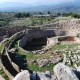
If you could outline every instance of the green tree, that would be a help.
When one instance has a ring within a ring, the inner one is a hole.
[[[48,10],[47,14],[51,14],[50,10],[49,12]]]
[[[38,13],[41,15],[43,15],[43,13],[41,12]]]
[[[80,15],[75,13],[63,13],[63,16],[67,16],[66,17],[70,16],[76,18],[80,18]]]
[[[22,17],[22,14],[21,13],[17,13],[16,15],[15,13],[15,17],[20,18]]]
[[[14,15],[16,16],[14,17],[21,18],[30,17],[31,16],[30,13],[18,13]]]
[[[57,13],[57,16],[61,16],[61,13]]]
[[[30,13],[26,13],[25,16],[26,17],[30,17],[32,15]]]

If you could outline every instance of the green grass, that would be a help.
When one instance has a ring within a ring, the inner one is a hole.
[[[4,49],[4,43],[1,43],[0,46],[0,53],[1,55]]]
[[[18,47],[18,42],[17,40],[13,46],[15,48],[17,48],[17,52],[16,53],[20,55],[26,54],[25,55],[25,57],[27,61],[27,65],[26,68],[27,68],[34,71],[47,71],[47,70],[52,72],[53,70],[54,64],[50,63],[41,68],[38,66],[37,62],[33,63],[35,64],[31,63],[31,60],[35,60],[36,62],[37,59],[41,59],[44,58],[49,59],[53,57],[54,57],[54,55],[50,53],[54,51],[53,50],[51,51],[50,49],[50,51],[43,54],[37,54],[39,53],[35,54],[32,53],[28,52],[30,53],[25,53],[19,48]],[[57,45],[55,46],[56,50],[58,48],[65,48],[63,47],[67,45]]]
[[[25,57],[27,61],[26,69],[27,68],[34,71],[45,71],[43,72],[47,71],[47,70],[52,72],[53,70],[54,64],[50,63],[41,68],[40,69],[38,65],[37,62],[33,64],[29,61],[34,60],[35,60],[35,61],[40,58],[44,58],[49,59],[55,55],[49,53],[48,55],[48,53],[40,54],[35,54],[28,52],[30,53],[24,53],[19,47],[18,49],[18,42],[17,40],[13,46],[15,48],[17,48],[17,52],[16,53],[20,55],[24,55],[25,54]]]
[[[66,49],[67,47],[70,48],[74,48],[78,46],[80,44],[58,44],[54,46],[53,45],[52,50],[57,50]]]
[[[6,80],[10,80],[9,79],[4,72],[2,68],[0,71],[0,75]]]
[[[54,64],[50,63],[48,64],[47,64],[43,67],[41,68],[37,65],[39,64],[31,64],[33,65],[28,64],[28,68],[33,71],[43,71],[43,72],[47,71],[51,71],[53,74],[53,70]]]
[[[54,55],[50,53],[53,52],[55,50],[59,50],[66,49],[68,45],[69,50],[71,48],[77,47],[79,44],[58,44],[54,46],[47,52],[43,54],[33,54],[29,52],[30,53],[25,53],[19,48],[18,47],[18,41],[16,42],[15,43],[13,47],[14,47],[18,49],[17,52],[20,56],[21,55],[25,54],[25,57],[27,61],[27,66],[25,67],[33,71],[45,71],[43,72],[47,71],[47,70],[52,72],[54,66],[55,65],[50,63],[41,68],[38,66],[37,62],[33,63],[32,64],[31,60],[35,60],[36,61],[38,59],[44,58],[49,59],[52,57],[54,57]],[[63,56],[62,53],[61,56]],[[72,65],[73,67],[73,64]]]
[[[54,55],[50,53],[49,54],[43,53],[45,54],[40,54],[36,53],[38,54],[27,53],[26,55],[26,59],[31,60],[29,59],[34,59],[35,60],[39,58],[44,58],[51,59],[49,58],[54,57]]]
[[[40,25],[48,23],[51,23],[52,20],[55,20],[51,17],[41,18],[31,17],[29,18],[17,19],[13,21],[11,21],[9,22],[9,26],[33,26]]]
[[[31,25],[31,23],[30,19],[25,19],[27,18],[19,20],[18,19],[14,21],[12,21],[8,24],[11,26],[24,26]]]

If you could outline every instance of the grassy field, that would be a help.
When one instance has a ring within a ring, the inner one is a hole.
[[[0,71],[0,75],[6,80],[10,80],[9,79],[4,72],[2,68]]]
[[[78,46],[80,44],[75,44],[77,43],[73,44],[58,44],[53,46],[51,50],[60,50],[68,48],[71,49],[69,48],[74,48]]]
[[[41,25],[49,23],[52,23],[50,22],[54,20],[54,19],[50,17],[48,18],[34,18],[30,17],[32,18],[25,18],[21,19],[17,20],[19,19],[12,21],[10,21],[9,24],[11,26],[32,26]]]

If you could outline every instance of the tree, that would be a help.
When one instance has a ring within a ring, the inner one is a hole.
[[[41,12],[38,13],[41,15],[43,15],[43,13]]]
[[[60,16],[61,14],[62,13],[57,13],[57,16]]]
[[[78,14],[72,14],[71,17],[78,18],[80,18],[80,15]]]
[[[16,16],[14,17],[21,18],[30,17],[31,16],[30,13],[18,13],[14,15]]]
[[[75,13],[63,13],[63,16],[67,16],[66,17],[70,16],[76,18],[80,18],[80,15]]]
[[[50,10],[49,12],[48,10],[47,14],[51,14]]]
[[[22,17],[22,14],[21,13],[17,13],[16,15],[15,13],[15,17],[20,18]]]
[[[25,17],[30,17],[31,15],[32,14],[29,13],[25,14]]]

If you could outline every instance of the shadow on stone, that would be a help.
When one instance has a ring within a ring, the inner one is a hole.
[[[76,71],[78,70],[73,70],[78,79],[80,80],[80,72]]]

